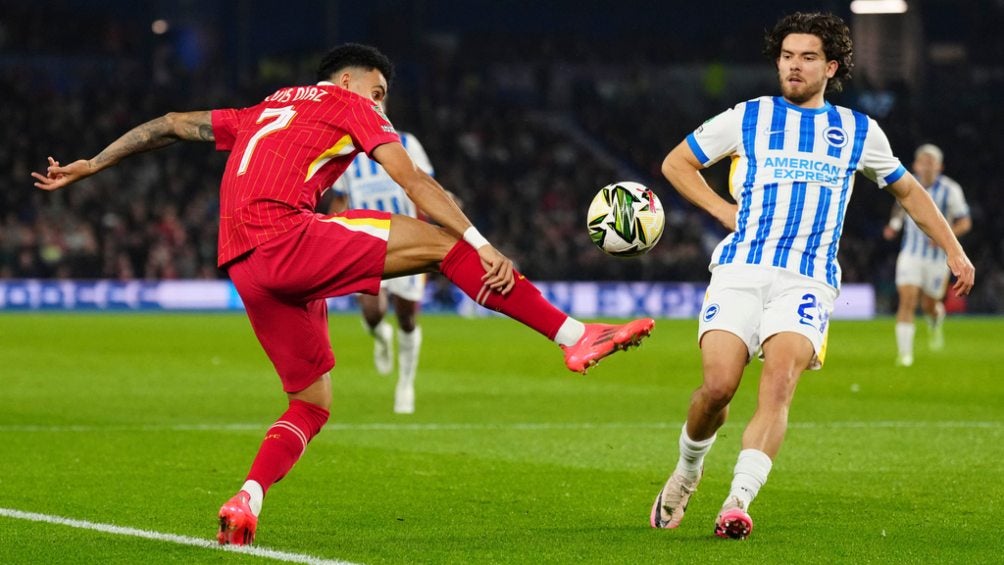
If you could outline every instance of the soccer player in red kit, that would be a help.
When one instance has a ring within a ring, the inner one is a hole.
[[[622,325],[584,324],[555,309],[476,229],[439,184],[415,166],[380,107],[393,72],[391,62],[375,48],[348,43],[332,50],[320,62],[317,85],[282,88],[252,107],[168,114],[133,128],[94,157],[62,166],[50,156],[46,174],[32,173],[37,188],[55,190],[103,170],[127,156],[185,140],[216,142],[217,150],[230,151],[220,189],[219,266],[228,273],[242,299],[253,330],[276,369],[289,400],[288,409],[267,431],[242,488],[220,509],[220,544],[252,544],[265,491],[286,475],[327,420],[331,403],[330,371],[335,363],[328,332],[325,298],[360,292],[377,294],[381,279],[439,269],[446,277],[483,306],[502,312],[553,340],[563,349],[567,368],[582,373],[606,355],[639,343],[651,330],[655,321],[645,318]],[[318,201],[361,150],[378,162],[438,226],[405,216],[370,210],[352,210],[329,216],[314,213]]]

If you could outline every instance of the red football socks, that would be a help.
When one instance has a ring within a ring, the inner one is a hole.
[[[301,456],[310,440],[318,433],[329,417],[329,411],[314,404],[299,400],[291,400],[288,410],[268,429],[262,444],[252,464],[247,479],[257,481],[266,493],[270,486],[285,476]]]
[[[526,325],[553,340],[559,329],[568,316],[550,304],[533,284],[518,272],[514,272],[516,283],[509,293],[504,295],[491,290],[483,284],[482,278],[485,272],[477,251],[464,241],[459,241],[448,253],[441,263],[440,270],[452,282],[480,305],[500,312]]]

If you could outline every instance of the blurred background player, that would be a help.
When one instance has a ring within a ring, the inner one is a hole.
[[[904,211],[897,203],[882,235],[891,241],[901,230],[903,235],[901,247],[896,264],[896,284],[899,298],[895,330],[898,353],[896,361],[897,366],[910,367],[914,362],[915,312],[919,303],[928,320],[930,350],[938,351],[944,347],[943,324],[946,312],[943,301],[951,273],[946,260],[946,253],[932,241]],[[917,180],[927,189],[936,205],[949,222],[956,237],[960,237],[970,231],[972,224],[967,203],[962,189],[958,183],[943,174],[943,154],[939,147],[925,143],[916,149],[912,168]]]
[[[382,281],[380,294],[376,295],[357,294],[356,298],[360,306],[365,326],[374,339],[374,364],[378,374],[385,375],[392,373],[394,362],[394,328],[385,319],[389,301],[393,300],[394,311],[398,322],[398,381],[395,389],[394,412],[402,414],[412,414],[415,409],[415,392],[414,387],[422,339],[422,331],[417,319],[425,288],[426,274],[422,273]],[[348,209],[382,210],[417,218],[419,211],[404,191],[377,162],[361,152],[333,187],[334,195],[330,210],[333,214]],[[410,133],[399,132],[401,143],[419,168],[431,176],[435,171],[418,139]]]

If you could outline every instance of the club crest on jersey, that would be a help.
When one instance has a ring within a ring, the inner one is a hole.
[[[835,126],[831,126],[823,130],[823,136],[825,141],[830,145],[836,148],[841,148],[847,145],[849,137],[846,131],[839,127]]]
[[[705,310],[703,315],[703,319],[705,322],[709,322],[719,313],[720,309],[719,304],[715,303],[708,306]]]

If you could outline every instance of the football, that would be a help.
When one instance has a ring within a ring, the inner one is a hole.
[[[626,181],[611,184],[601,188],[590,204],[587,214],[587,225],[591,239],[599,248],[608,254],[619,257],[628,257],[640,255],[651,249],[659,240],[663,234],[665,223],[664,210],[660,201],[653,191],[639,183]]]

